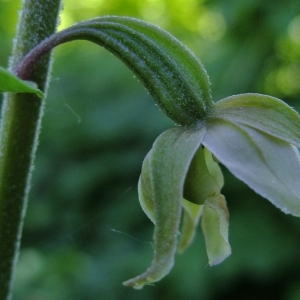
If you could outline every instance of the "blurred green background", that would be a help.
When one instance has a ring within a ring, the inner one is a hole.
[[[192,246],[183,255],[177,255],[174,269],[163,281],[138,291],[123,287],[121,282],[142,272],[150,263],[153,255],[152,242],[153,226],[138,204],[137,183],[143,159],[158,135],[174,125],[166,118],[131,72],[115,58],[104,50],[87,42],[77,42],[62,46],[55,50],[55,59],[47,102],[22,241],[22,247],[15,281],[14,300],[64,300],[175,299],[197,300],[258,299],[300,300],[300,220],[284,214],[253,192],[224,169],[225,185],[223,190],[230,212],[230,240],[233,254],[220,265],[212,268],[208,266],[203,236],[200,230]],[[269,94],[282,99],[300,111],[300,9],[299,0],[276,1],[272,0],[105,0],[65,0],[60,29],[81,20],[104,15],[123,15],[137,17],[158,25],[171,32],[197,54],[206,67],[211,81],[214,101],[233,94],[252,92]],[[11,0],[0,0],[0,66],[6,66],[10,54],[20,2]]]

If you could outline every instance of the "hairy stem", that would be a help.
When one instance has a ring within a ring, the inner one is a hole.
[[[44,102],[34,94],[7,94],[4,99],[2,110],[2,119],[0,131],[0,299],[11,299],[13,272],[18,256],[24,215],[26,210],[27,198],[30,186],[31,173],[39,135]],[[62,0],[23,0],[17,31],[17,35],[14,43],[13,52],[9,65],[10,70],[14,70],[26,54],[34,47],[47,37],[54,33],[56,29]],[[47,84],[51,62],[50,54],[46,54],[34,67],[32,78],[44,92],[47,88]]]

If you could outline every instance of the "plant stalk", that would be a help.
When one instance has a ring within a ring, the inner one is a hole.
[[[44,106],[44,101],[33,94],[5,94],[2,109],[2,118],[0,130],[0,299],[7,300],[11,299],[12,282],[19,251],[24,217],[26,210],[28,193],[30,188],[31,176],[37,146]],[[14,71],[25,55],[36,45],[56,31],[61,4],[61,0],[23,0],[12,56],[9,63],[9,70]],[[51,54],[47,54],[36,64],[33,73],[32,80],[36,82],[42,91],[47,91],[51,62]]]

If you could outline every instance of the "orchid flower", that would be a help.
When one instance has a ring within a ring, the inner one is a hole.
[[[209,264],[215,266],[231,254],[228,236],[229,215],[225,199],[221,192],[224,181],[219,163],[225,166],[230,172],[260,195],[268,200],[285,213],[300,217],[300,166],[298,149],[300,145],[300,117],[297,112],[282,101],[273,97],[259,94],[244,94],[232,96],[214,103],[211,98],[209,80],[204,67],[195,55],[176,39],[166,32],[157,27],[135,19],[120,17],[103,17],[79,23],[50,37],[30,52],[16,70],[16,75],[25,80],[30,80],[34,64],[40,57],[59,44],[79,39],[85,39],[103,46],[119,58],[132,70],[145,86],[164,112],[179,126],[166,131],[158,137],[144,160],[138,186],[140,204],[146,214],[154,224],[154,258],[149,268],[142,274],[123,283],[137,289],[159,280],[169,273],[173,266],[176,250],[183,252],[193,240],[199,220],[204,234]],[[180,222],[183,213],[183,223],[180,229]]]
[[[142,208],[155,225],[154,236],[155,256],[150,268],[143,274],[125,282],[124,284],[138,288],[158,280],[167,274],[173,266],[178,235],[180,239],[178,249],[180,253],[191,243],[200,217],[210,266],[218,264],[231,254],[231,250],[228,240],[229,214],[224,196],[220,192],[223,185],[223,176],[216,160],[223,164],[234,175],[245,183],[257,193],[268,200],[285,213],[289,213],[295,216],[300,216],[300,169],[298,149],[300,145],[300,117],[294,110],[280,100],[269,96],[254,94],[243,94],[226,98],[214,104],[212,112],[205,120],[193,128],[186,127],[170,129],[159,136],[144,161],[139,184],[139,197]],[[184,215],[181,233],[179,235],[179,225],[182,211]]]

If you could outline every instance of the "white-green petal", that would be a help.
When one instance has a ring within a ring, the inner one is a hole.
[[[231,254],[231,248],[228,241],[229,218],[229,214],[224,196],[220,194],[219,196],[208,198],[203,206],[203,212],[201,224],[205,239],[206,248],[209,261],[209,265],[212,266],[221,263],[225,259]]]
[[[224,118],[230,121],[252,127],[284,140],[300,148],[300,117],[298,113],[284,102],[279,99],[270,96],[258,94],[243,94],[231,96],[220,101],[215,104],[214,117]]]
[[[216,157],[225,166],[238,178],[244,182],[255,191],[263,197],[269,200],[284,212],[289,213],[296,216],[300,216],[300,166],[298,153],[292,145],[279,139],[247,126],[239,125],[223,120],[211,119],[207,124],[207,133],[203,139],[203,143]]]
[[[181,253],[190,245],[194,238],[196,231],[197,226],[202,213],[203,207],[203,205],[199,205],[191,202],[184,199],[182,199],[183,215],[183,222],[181,230],[179,243],[178,248],[178,252]]]
[[[142,274],[123,283],[125,285],[140,289],[146,284],[150,284],[159,280],[169,273],[174,263],[174,257],[176,252],[178,231],[181,215],[181,205],[184,181],[190,164],[192,159],[200,145],[205,133],[205,127],[195,130],[187,130],[183,128],[177,128],[168,130],[159,136],[155,142],[149,156],[150,172],[150,178],[153,189],[154,217],[155,221],[154,240],[154,258],[149,268]]]

